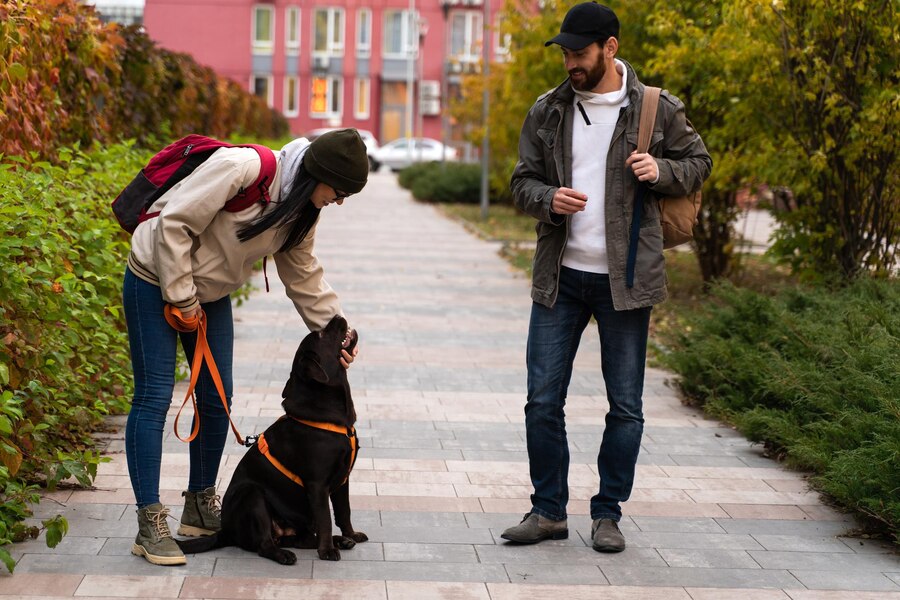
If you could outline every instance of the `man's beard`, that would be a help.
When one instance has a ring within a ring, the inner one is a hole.
[[[579,68],[573,69],[569,72],[570,77],[576,73],[581,73],[587,75],[582,79],[577,82],[572,78],[572,85],[576,90],[589,92],[597,86],[604,76],[606,71],[606,65],[601,58],[592,69],[587,70]]]

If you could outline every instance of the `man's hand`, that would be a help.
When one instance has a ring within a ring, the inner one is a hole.
[[[659,169],[656,161],[649,153],[644,153],[638,154],[635,150],[626,161],[625,165],[631,167],[638,180],[648,182],[654,183],[658,180],[659,174]]]
[[[357,355],[359,350],[358,345],[353,348],[352,355],[346,350],[341,350],[341,358],[339,359],[342,366],[346,369],[350,368],[350,363],[352,363]]]
[[[573,214],[584,210],[587,202],[587,195],[570,188],[562,187],[557,189],[551,202],[551,208],[552,212],[562,215]]]

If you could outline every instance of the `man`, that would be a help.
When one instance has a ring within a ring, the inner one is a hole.
[[[626,545],[618,526],[622,503],[630,496],[643,427],[642,394],[650,313],[653,305],[666,299],[666,279],[658,195],[685,195],[700,188],[713,165],[702,140],[685,119],[683,102],[663,91],[649,153],[635,153],[643,88],[630,64],[616,58],[620,23],[611,9],[591,1],[571,7],[562,23],[560,33],[544,45],[559,44],[569,78],[558,87],[538,98],[526,117],[519,143],[519,158],[510,183],[516,205],[538,220],[532,291],[533,304],[527,346],[527,400],[525,414],[530,470],[533,487],[532,508],[519,525],[507,529],[500,537],[520,544],[567,537],[568,468],[569,457],[564,418],[565,399],[579,340],[592,315],[598,324],[602,355],[601,364],[610,407],[598,457],[600,489],[590,502],[593,549],[602,552],[621,552]],[[639,228],[631,229],[636,193],[642,185],[654,193],[640,194]]]

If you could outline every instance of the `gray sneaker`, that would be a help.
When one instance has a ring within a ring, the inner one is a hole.
[[[166,520],[170,510],[158,502],[137,511],[139,530],[132,548],[132,554],[145,557],[149,562],[159,565],[185,565],[187,560],[172,536]]]
[[[624,537],[620,530],[616,521],[609,518],[595,519],[592,524],[592,546],[595,551],[602,552],[620,552],[624,550],[626,545]]]
[[[185,499],[184,509],[182,515],[179,528],[177,534],[190,537],[208,536],[218,532],[221,528],[220,516],[221,512],[220,497],[213,486],[199,492],[186,491],[181,494]]]
[[[527,513],[519,525],[507,529],[501,534],[501,538],[521,544],[533,544],[547,539],[558,540],[568,538],[567,520],[554,521],[533,513]]]

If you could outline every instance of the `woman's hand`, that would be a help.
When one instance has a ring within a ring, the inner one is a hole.
[[[350,368],[350,363],[352,363],[357,355],[359,350],[358,345],[352,349],[352,355],[346,350],[341,349],[341,356],[339,360],[342,366],[346,369]]]

